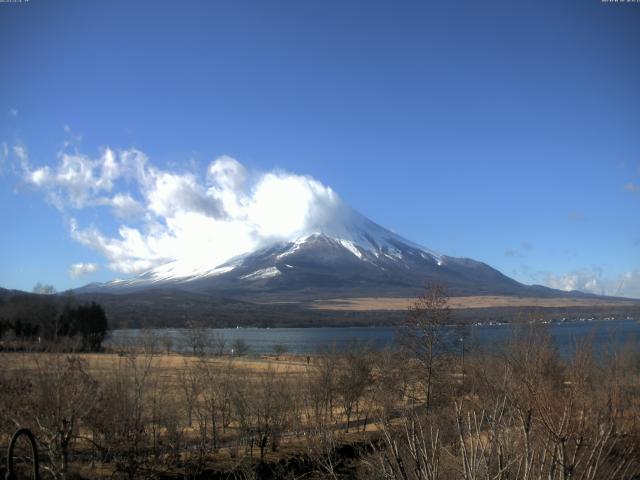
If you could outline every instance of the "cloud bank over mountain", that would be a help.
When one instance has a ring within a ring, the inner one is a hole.
[[[263,243],[313,231],[346,207],[334,191],[311,177],[276,171],[250,176],[242,164],[227,155],[212,160],[203,176],[191,171],[178,172],[166,170],[153,165],[145,153],[136,149],[116,150],[105,147],[95,158],[79,152],[59,152],[56,166],[32,166],[24,147],[14,147],[14,153],[20,162],[23,180],[26,185],[43,192],[50,203],[69,216],[70,233],[74,240],[101,253],[107,259],[110,270],[126,274],[138,273],[173,260],[188,264],[203,264],[216,265],[232,257],[260,247]],[[116,235],[108,235],[97,225],[82,225],[74,213],[89,207],[108,208],[118,225]]]

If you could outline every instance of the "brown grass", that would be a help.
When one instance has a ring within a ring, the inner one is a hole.
[[[494,296],[468,296],[464,297],[449,297],[448,302],[450,307],[456,309],[502,307],[581,307],[604,306],[637,306],[639,302],[631,300],[621,300],[590,298],[548,298],[526,297]],[[360,311],[383,310],[391,311],[406,310],[415,299],[409,298],[356,297],[358,298],[342,298],[314,301],[308,305],[313,309],[339,311]]]
[[[195,367],[197,363],[204,361],[221,369],[232,368],[236,373],[257,374],[271,369],[277,373],[285,373],[294,374],[306,371],[306,358],[293,355],[281,356],[279,361],[270,356],[253,357],[207,356],[200,357],[173,353],[169,354],[163,353],[153,355],[153,367],[162,377],[176,376],[178,372],[186,368]],[[13,353],[0,353],[0,363],[5,370],[30,370],[38,368],[36,362],[45,365],[55,356],[63,356],[68,355],[63,353]],[[105,353],[81,353],[81,358],[87,362],[88,372],[98,376],[107,374],[113,371],[118,362],[129,354]],[[142,355],[137,355],[135,360],[141,364],[144,360]]]
[[[307,356],[290,354],[280,356],[278,360],[271,355],[234,357],[230,356],[195,356],[176,353],[154,353],[152,357],[153,375],[159,379],[164,396],[180,400],[183,396],[180,375],[185,370],[198,368],[198,364],[205,362],[217,369],[231,371],[232,375],[238,375],[238,381],[257,382],[262,374],[270,370],[287,378],[289,382],[296,383],[303,380],[303,375],[318,366],[314,359],[307,365]],[[143,352],[131,352],[123,353],[80,353],[76,354],[44,352],[0,352],[0,363],[6,371],[15,371],[26,374],[37,371],[44,366],[72,355],[81,358],[86,366],[86,371],[97,379],[105,379],[111,377],[117,370],[119,364],[133,359],[141,371],[149,358]],[[218,432],[218,441],[223,444],[216,452],[207,452],[208,464],[219,471],[231,470],[237,467],[239,461],[246,458],[245,446],[228,446],[237,434],[237,426],[234,422],[225,433]],[[276,453],[267,448],[265,462],[275,462],[284,458],[299,456],[307,450],[309,440],[303,436],[295,436],[289,433],[281,439],[280,447]],[[114,465],[95,461],[90,464],[76,461],[73,470],[89,478],[112,478]],[[368,423],[365,433],[360,429],[346,433],[341,428],[335,427],[333,433],[339,443],[354,443],[365,440],[367,434],[378,429],[374,423]],[[193,427],[181,426],[187,441],[195,441],[198,434],[196,418],[194,422]],[[333,418],[336,424],[347,420],[337,403],[333,410]],[[87,453],[92,446],[79,441],[76,445],[77,451]],[[255,459],[260,458],[257,445],[253,453]],[[239,451],[239,458],[234,458],[231,454],[232,450]],[[177,466],[174,473],[182,475],[183,471]],[[190,454],[183,451],[182,455],[185,459]]]

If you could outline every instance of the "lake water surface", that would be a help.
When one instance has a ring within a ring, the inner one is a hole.
[[[236,328],[206,329],[205,334],[209,336],[222,335],[225,339],[228,348],[234,340],[242,339],[250,346],[250,353],[257,354],[273,353],[275,344],[285,345],[290,353],[301,354],[312,353],[323,347],[334,346],[338,349],[346,349],[355,342],[363,342],[379,349],[392,345],[397,341],[400,330],[398,327],[320,327],[318,328]],[[625,320],[602,320],[555,323],[546,324],[548,331],[562,355],[569,356],[581,340],[592,340],[595,350],[601,350],[613,345],[620,346],[640,338],[640,321],[627,319]],[[169,339],[173,351],[189,351],[189,340],[185,329],[157,329],[150,331],[130,329],[113,331],[105,344],[112,346],[141,346],[148,342],[150,334],[160,346],[164,343],[160,339]],[[467,346],[476,345],[490,348],[499,346],[511,336],[514,326],[507,324],[500,325],[476,325],[468,327],[465,342]],[[460,335],[454,329],[447,327],[450,335]]]

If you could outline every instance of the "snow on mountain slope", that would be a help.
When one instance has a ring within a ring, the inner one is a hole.
[[[205,292],[230,292],[236,295],[253,295],[258,292],[285,296],[293,292],[302,292],[310,298],[330,295],[415,295],[428,281],[446,284],[452,294],[461,295],[495,294],[524,295],[532,288],[521,284],[483,263],[469,259],[449,257],[413,243],[373,222],[342,203],[339,207],[310,219],[303,230],[295,232],[290,238],[276,238],[264,242],[257,248],[216,265],[195,262],[173,261],[130,279],[89,285],[79,291],[110,292],[116,293],[160,287]],[[542,294],[555,295],[548,288]]]
[[[424,258],[433,259],[441,263],[443,256],[433,251],[415,244],[376,224],[349,207],[344,206],[335,210],[332,218],[324,217],[321,221],[311,222],[308,229],[289,239],[274,240],[272,244],[263,246],[259,251],[276,247],[282,250],[277,256],[276,260],[281,260],[295,253],[312,238],[321,236],[333,240],[360,261],[371,262],[371,257],[376,258],[384,257],[402,259],[402,248],[408,247],[420,251]],[[105,287],[116,287],[120,288],[149,286],[175,282],[184,283],[222,275],[232,271],[242,264],[243,260],[255,252],[246,253],[218,265],[201,264],[176,260],[150,270],[133,278],[125,280],[117,280],[101,285]],[[271,269],[268,274],[257,271],[243,276],[245,280],[268,278],[278,275]]]

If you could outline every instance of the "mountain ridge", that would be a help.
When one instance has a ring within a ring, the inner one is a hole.
[[[75,290],[78,293],[120,293],[169,288],[193,292],[229,295],[238,298],[267,297],[275,301],[284,301],[293,297],[304,300],[351,296],[413,296],[419,293],[427,282],[445,285],[450,295],[460,296],[483,295],[507,295],[549,297],[576,296],[597,297],[592,294],[581,292],[566,292],[539,285],[525,285],[507,276],[485,263],[468,258],[447,256],[408,240],[370,220],[343,203],[334,213],[309,222],[310,227],[286,239],[279,238],[216,265],[208,264],[204,261],[188,262],[177,260],[159,266],[130,279],[90,284]]]

